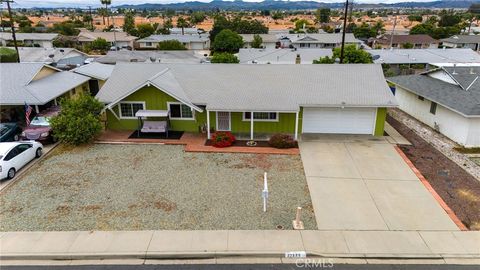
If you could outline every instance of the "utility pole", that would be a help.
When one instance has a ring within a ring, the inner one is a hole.
[[[93,22],[92,11],[92,7],[90,6],[88,6],[89,10],[90,22],[91,27],[93,30]]]
[[[14,22],[11,10],[10,3],[13,3],[13,0],[0,0],[0,2],[4,3],[4,1],[7,5],[7,8],[9,16],[10,23],[11,25],[12,37],[14,42],[14,46],[17,54],[17,62],[20,63],[20,59],[19,52],[17,44]]]
[[[346,30],[347,20],[348,8],[349,4],[348,0],[346,0],[345,7],[344,21],[343,25],[342,40],[341,46],[340,61],[339,63],[342,64],[344,60],[344,54],[345,40]]]
[[[397,21],[397,15],[395,15],[394,20],[394,22],[391,35],[390,38],[390,44],[389,48],[391,49],[393,44],[393,39],[395,32],[396,25]]]

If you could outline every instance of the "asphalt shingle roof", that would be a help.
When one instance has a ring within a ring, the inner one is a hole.
[[[42,105],[59,96],[67,92],[73,88],[89,80],[89,77],[67,71],[57,72],[37,80],[31,81],[42,68],[51,68],[41,63],[2,63],[0,66],[0,104],[7,105],[22,105],[25,103],[32,105]]]
[[[376,50],[365,50],[373,56],[378,55],[378,59],[374,60],[375,63],[398,64],[411,64],[420,63],[424,64],[431,63],[480,63],[480,54],[477,53],[470,49],[395,49],[391,50],[387,49]]]
[[[313,60],[317,60],[321,57],[327,56],[331,57],[333,53],[331,49],[296,49],[298,50],[290,49],[256,49],[250,48],[248,49],[240,49],[238,55],[241,63],[252,63],[252,61],[256,61],[257,63],[264,64],[268,63],[273,64],[295,64],[295,62],[297,55],[300,55],[302,65],[303,64],[312,64]]]
[[[456,43],[463,44],[476,43],[480,43],[480,35],[455,35],[449,38],[441,39],[442,42]]]
[[[26,40],[51,40],[55,39],[58,35],[57,33],[16,33],[16,39],[21,41]],[[6,32],[1,32],[0,35],[0,39],[9,40],[13,40],[12,33]]]
[[[183,43],[198,42],[205,42],[209,40],[209,37],[206,35],[193,35],[187,34],[189,35],[174,34],[170,34],[168,35],[152,35],[148,37],[139,40],[136,42],[158,42],[170,40],[178,40],[178,41]]]
[[[467,91],[458,85],[452,84],[433,77],[429,76],[430,73],[415,75],[399,76],[387,78],[388,80],[409,91],[445,106],[466,116],[480,116],[480,81],[476,80],[472,85],[472,83],[480,74],[480,68],[461,68],[457,67],[455,71],[459,73],[458,75],[454,75],[457,81],[464,85],[470,85]],[[472,69],[477,74],[469,74]]]
[[[76,73],[91,77],[102,80],[107,80],[110,76],[115,66],[113,65],[104,64],[95,62],[89,64],[81,66],[73,70],[72,71]]]
[[[110,78],[98,93],[97,98],[101,101],[107,103],[117,102],[143,85],[151,78],[158,74],[168,71],[173,76],[165,77],[158,76],[157,80],[175,80],[176,82],[164,82],[165,92],[178,91],[178,89],[168,89],[170,83],[182,88],[186,98],[192,103],[198,105],[206,105],[208,110],[255,111],[298,111],[299,106],[353,106],[390,107],[398,105],[384,78],[381,66],[373,64],[331,65],[244,65],[222,64],[159,64],[137,63],[118,63],[115,68]]]

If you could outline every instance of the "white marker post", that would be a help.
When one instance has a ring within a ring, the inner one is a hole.
[[[267,205],[268,191],[267,176],[267,172],[265,172],[264,175],[264,188],[262,192],[263,204],[263,211],[266,212]]]

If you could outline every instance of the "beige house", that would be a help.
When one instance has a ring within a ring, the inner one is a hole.
[[[134,42],[138,37],[132,36],[125,32],[100,32],[82,31],[77,35],[78,41],[81,45],[90,43],[98,38],[103,38],[112,45],[110,46],[115,46],[119,48],[126,48],[128,47],[133,48]]]

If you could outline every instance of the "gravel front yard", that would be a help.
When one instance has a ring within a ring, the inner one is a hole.
[[[96,230],[151,230],[174,229],[182,230],[195,229],[209,230],[218,229],[276,229],[277,224],[291,230],[296,207],[301,205],[305,210],[301,215],[307,229],[316,229],[315,218],[300,156],[273,155],[184,153],[183,146],[159,145],[93,145],[71,149],[60,146],[48,157],[37,164],[22,178],[0,195],[0,231]],[[263,186],[263,171],[269,172],[269,204],[267,213],[262,212],[261,190]]]

